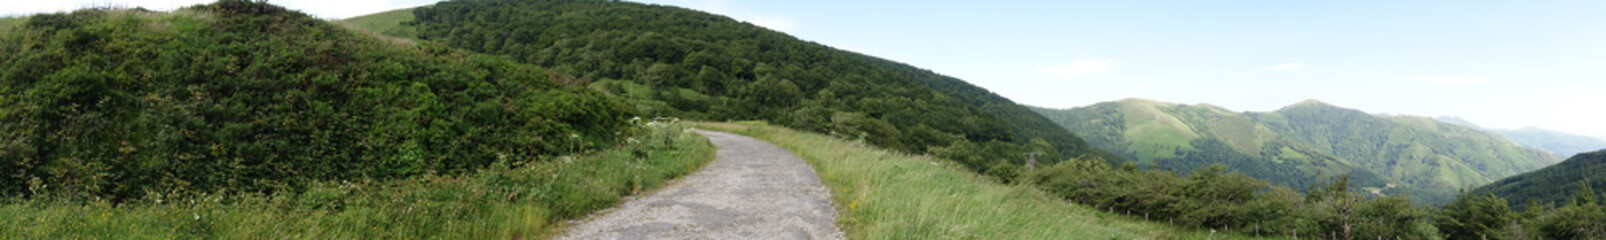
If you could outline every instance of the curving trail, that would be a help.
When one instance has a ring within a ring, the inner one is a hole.
[[[572,228],[558,239],[845,239],[844,234],[835,224],[835,211],[830,201],[830,194],[810,165],[784,149],[764,141],[729,133],[697,130],[717,147],[716,157],[708,166],[665,187],[653,194],[628,201],[615,208],[593,216]]]

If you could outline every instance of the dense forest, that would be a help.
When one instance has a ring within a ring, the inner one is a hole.
[[[974,156],[975,160],[964,162],[976,170],[1006,176],[1017,172],[1027,153],[1043,153],[1046,163],[1069,157],[1089,157],[1120,161],[1114,156],[1085,144],[1081,139],[1025,108],[995,94],[959,80],[901,64],[827,47],[725,17],[681,8],[606,1],[544,1],[466,0],[445,2],[413,10],[416,19],[402,25],[416,28],[420,39],[484,53],[497,54],[571,74],[598,89],[627,98],[645,114],[707,120],[763,120],[793,128],[865,140],[876,145],[908,152]]]
[[[1469,193],[1475,195],[1492,194],[1503,198],[1520,208],[1525,208],[1527,203],[1532,202],[1544,203],[1549,206],[1565,203],[1572,196],[1571,191],[1585,188],[1586,183],[1597,194],[1606,194],[1606,151],[1595,151],[1576,155],[1560,163],[1537,170],[1509,177],[1474,189]]]
[[[1456,198],[1457,190],[1475,187],[1503,177],[1545,166],[1556,160],[1549,154],[1520,146],[1495,134],[1418,117],[1374,115],[1313,101],[1308,101],[1271,112],[1236,112],[1209,105],[1184,105],[1137,99],[1130,99],[1065,110],[1035,109],[1086,139],[1091,144],[1139,161],[1140,166],[1154,165],[1186,171],[1218,163],[1260,179],[1298,189],[1338,175],[1348,174],[1355,189],[1387,195],[1405,195],[1420,202],[1437,205],[1447,203]]]
[[[625,102],[575,84],[538,67],[519,64],[501,57],[474,55],[432,44],[393,43],[359,35],[333,24],[275,6],[245,1],[223,1],[170,13],[129,10],[89,10],[32,16],[20,27],[0,35],[0,105],[0,197],[48,196],[75,199],[135,199],[156,195],[297,190],[315,182],[398,179],[428,173],[453,174],[469,172],[496,163],[543,161],[551,156],[608,146],[624,137],[634,110]]]

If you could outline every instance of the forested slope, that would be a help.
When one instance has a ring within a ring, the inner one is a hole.
[[[646,114],[710,120],[764,120],[794,128],[852,138],[863,138],[873,144],[910,152],[965,156],[962,160],[975,170],[1009,175],[1017,169],[1027,152],[1044,152],[1046,162],[1072,157],[1100,158],[1114,161],[1118,158],[1088,145],[1075,136],[1029,110],[995,94],[962,81],[916,68],[801,40],[791,36],[720,16],[681,8],[612,1],[536,1],[468,0],[445,2],[413,10],[416,20],[403,26],[416,26],[420,39],[469,50],[497,54],[578,76],[577,81],[629,99]],[[368,21],[360,17],[350,21]]]
[[[168,13],[133,10],[94,9],[30,16],[23,25],[0,34],[0,160],[0,197],[51,197],[122,200],[174,194],[294,192],[318,181],[381,181],[425,174],[456,174],[470,172],[495,163],[514,164],[544,160],[551,156],[612,145],[623,137],[633,113],[628,104],[590,89],[553,80],[554,72],[492,56],[473,55],[432,44],[394,43],[363,35],[295,11],[251,1],[223,1]]]
[[[1576,191],[1583,188],[1582,184],[1586,183],[1598,194],[1606,194],[1606,150],[1578,154],[1560,163],[1537,170],[1513,176],[1482,186],[1469,192],[1473,195],[1493,194],[1505,199],[1515,206],[1525,206],[1531,201],[1537,201],[1541,204],[1549,206],[1555,206],[1566,203],[1575,196]]]

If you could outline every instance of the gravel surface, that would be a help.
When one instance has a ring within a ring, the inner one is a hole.
[[[834,224],[835,211],[830,201],[830,194],[810,165],[784,149],[764,141],[729,133],[697,130],[717,147],[716,157],[708,166],[665,187],[651,195],[630,200],[613,209],[594,215],[573,227],[559,239],[844,239],[844,233]]]

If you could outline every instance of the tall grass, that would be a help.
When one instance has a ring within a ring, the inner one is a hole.
[[[1209,230],[1189,230],[1170,227],[1166,223],[1145,221],[1142,216],[1127,216],[1104,212],[1066,202],[1029,186],[1000,184],[949,162],[925,156],[910,155],[869,147],[861,141],[847,140],[754,123],[696,123],[696,127],[737,133],[765,140],[784,147],[813,165],[826,185],[833,190],[835,203],[838,210],[838,222],[852,239],[1233,239],[1250,237],[1222,233],[1214,234]]]
[[[129,239],[214,238],[231,239],[285,238],[302,239],[452,239],[541,238],[549,237],[564,226],[564,222],[615,205],[625,196],[660,187],[669,179],[690,173],[713,158],[713,147],[703,138],[676,125],[645,127],[642,133],[623,146],[578,157],[563,157],[553,161],[520,165],[499,164],[472,174],[457,176],[428,175],[389,182],[328,182],[311,188],[302,193],[267,196],[252,194],[223,193],[182,199],[166,199],[155,193],[138,202],[116,205],[105,202],[79,202],[11,199],[0,205],[0,239],[64,239],[87,238]]]

